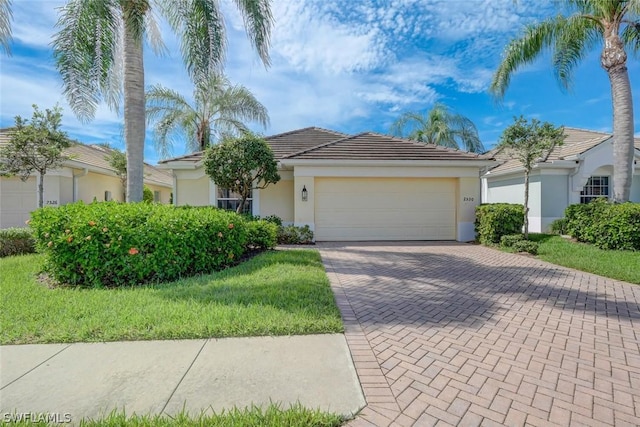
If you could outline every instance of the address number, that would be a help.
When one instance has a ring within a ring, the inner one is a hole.
[[[474,200],[474,198],[472,197],[463,197],[463,201],[468,202],[473,202]]]
[[[47,202],[46,200],[46,205],[58,205],[58,201],[56,200],[48,200]]]

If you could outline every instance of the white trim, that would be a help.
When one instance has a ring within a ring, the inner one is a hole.
[[[413,166],[448,167],[454,166],[478,169],[485,166],[492,166],[497,164],[495,160],[472,159],[468,160],[333,160],[315,159],[311,160],[307,159],[281,159],[281,164],[285,166],[357,166],[390,166],[395,167],[400,166],[404,167]]]

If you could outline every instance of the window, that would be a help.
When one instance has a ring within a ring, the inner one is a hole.
[[[580,203],[587,203],[595,199],[609,196],[609,176],[594,176],[589,178],[586,184],[580,194]]]
[[[154,202],[161,202],[161,195],[160,191],[154,191]]]
[[[112,199],[112,195],[111,191],[105,191],[104,196],[104,200],[107,201],[111,201]]]
[[[240,195],[227,189],[217,187],[217,207],[222,209],[236,211],[241,199]],[[250,195],[245,204],[243,211],[245,213],[252,213],[252,195]]]

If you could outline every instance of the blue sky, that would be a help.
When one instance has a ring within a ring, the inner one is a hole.
[[[273,0],[273,12],[276,20],[271,47],[272,67],[265,69],[249,45],[239,16],[229,0],[222,0],[228,32],[228,57],[225,72],[232,82],[247,86],[269,110],[271,124],[266,130],[252,124],[253,129],[268,135],[308,126],[318,126],[348,133],[368,131],[387,133],[394,120],[405,111],[424,112],[439,101],[473,120],[486,147],[490,148],[516,115],[548,121],[555,124],[609,132],[612,124],[610,90],[606,73],[599,67],[599,51],[595,51],[577,68],[572,89],[564,92],[554,78],[549,58],[543,57],[515,75],[502,103],[496,103],[487,90],[506,43],[526,25],[558,12],[552,1],[532,0],[373,0]],[[36,1],[14,0],[13,56],[0,56],[0,127],[11,126],[15,115],[30,117],[33,103],[47,109],[58,103],[64,108],[63,127],[71,137],[85,143],[107,143],[123,149],[122,116],[102,104],[92,122],[82,125],[74,116],[63,97],[61,83],[52,59],[50,45],[57,17],[56,7],[63,1]],[[162,38],[169,52],[157,58],[148,47],[145,54],[146,85],[161,84],[191,96],[192,86],[184,71],[176,40],[161,21]],[[640,60],[630,55],[628,67],[633,89],[636,135],[640,135]],[[159,159],[148,131],[144,159],[153,164]],[[173,155],[183,155],[185,146],[175,145]]]

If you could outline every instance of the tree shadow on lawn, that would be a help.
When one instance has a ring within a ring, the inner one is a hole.
[[[323,258],[339,276],[341,284],[360,323],[365,329],[382,325],[462,325],[478,328],[499,314],[499,318],[514,317],[522,310],[539,312],[538,317],[545,316],[558,309],[572,313],[582,312],[594,316],[593,321],[603,322],[615,319],[637,322],[640,318],[640,307],[636,298],[627,301],[620,297],[621,291],[614,292],[612,287],[627,286],[611,280],[553,266],[525,256],[503,253],[487,248],[475,248],[466,256],[461,254],[471,247],[467,245],[436,243],[432,246],[451,246],[447,251],[435,250],[431,251],[411,250],[412,246],[430,246],[428,241],[418,244],[400,244],[398,251],[378,245],[333,245],[321,247]],[[579,287],[571,284],[573,280],[581,280]],[[494,252],[479,254],[478,250]],[[633,295],[631,288],[626,295]],[[512,257],[506,263],[504,257]]]
[[[179,281],[155,285],[154,289],[158,290],[163,298],[170,300],[188,300],[203,304],[240,305],[244,306],[259,305],[267,305],[281,310],[294,311],[304,311],[312,313],[326,314],[328,310],[335,307],[331,290],[328,284],[322,263],[316,251],[300,250],[285,250],[281,251],[269,251],[258,255],[236,266],[214,273],[186,278]]]

